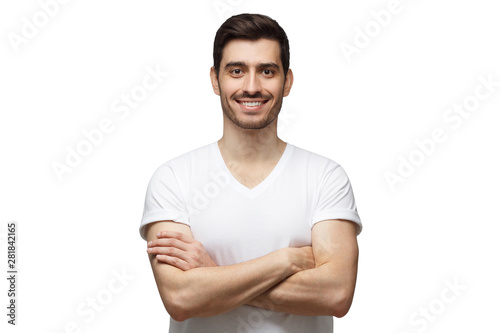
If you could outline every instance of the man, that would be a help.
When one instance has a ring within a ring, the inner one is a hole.
[[[140,232],[148,242],[148,251],[154,275],[162,301],[171,318],[170,332],[333,332],[333,316],[342,317],[349,311],[356,282],[358,250],[356,237],[362,229],[349,180],[341,167],[335,162],[282,141],[277,135],[277,119],[284,97],[288,95],[293,83],[293,74],[289,67],[289,49],[287,35],[275,21],[264,15],[242,14],[230,18],[218,29],[214,44],[214,64],[210,73],[214,93],[220,96],[223,113],[223,135],[220,140],[180,156],[162,165],[154,174],[149,184]]]

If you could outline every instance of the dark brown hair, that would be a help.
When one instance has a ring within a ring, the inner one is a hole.
[[[225,21],[217,31],[214,42],[213,56],[215,69],[218,76],[223,50],[226,44],[230,41],[236,39],[256,40],[263,38],[279,41],[280,46],[280,52],[281,60],[285,77],[289,68],[289,60],[290,56],[288,39],[286,33],[276,21],[267,16],[259,14],[240,14],[231,17]]]

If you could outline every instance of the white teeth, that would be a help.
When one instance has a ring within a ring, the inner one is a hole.
[[[245,105],[246,106],[259,106],[263,103],[261,102],[242,102],[241,104]]]

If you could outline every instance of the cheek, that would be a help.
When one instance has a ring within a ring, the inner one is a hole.
[[[224,82],[226,83],[222,83],[219,85],[222,95],[229,97],[230,97],[239,91],[239,87],[236,83],[232,82],[230,83],[228,82]]]
[[[272,80],[272,81],[265,82],[261,85],[263,90],[263,91],[267,91],[267,92],[275,97],[275,98],[281,96],[283,93],[283,85],[281,81],[282,80],[276,81]]]

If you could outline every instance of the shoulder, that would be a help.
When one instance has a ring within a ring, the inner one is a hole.
[[[327,173],[332,171],[340,167],[338,163],[330,158],[308,150],[299,147],[292,144],[293,150],[292,158],[294,163],[302,165],[310,171],[321,173]]]
[[[167,178],[176,179],[177,182],[181,179],[189,178],[190,174],[196,173],[198,168],[200,168],[207,164],[207,161],[213,153],[213,145],[216,143],[210,143],[177,156],[165,162],[156,168],[152,177],[152,181],[162,180]]]
[[[160,165],[159,169],[164,168],[170,168],[174,170],[181,170],[192,167],[194,165],[198,165],[201,161],[206,161],[213,152],[213,146],[215,142],[208,144],[192,150],[175,157]]]

